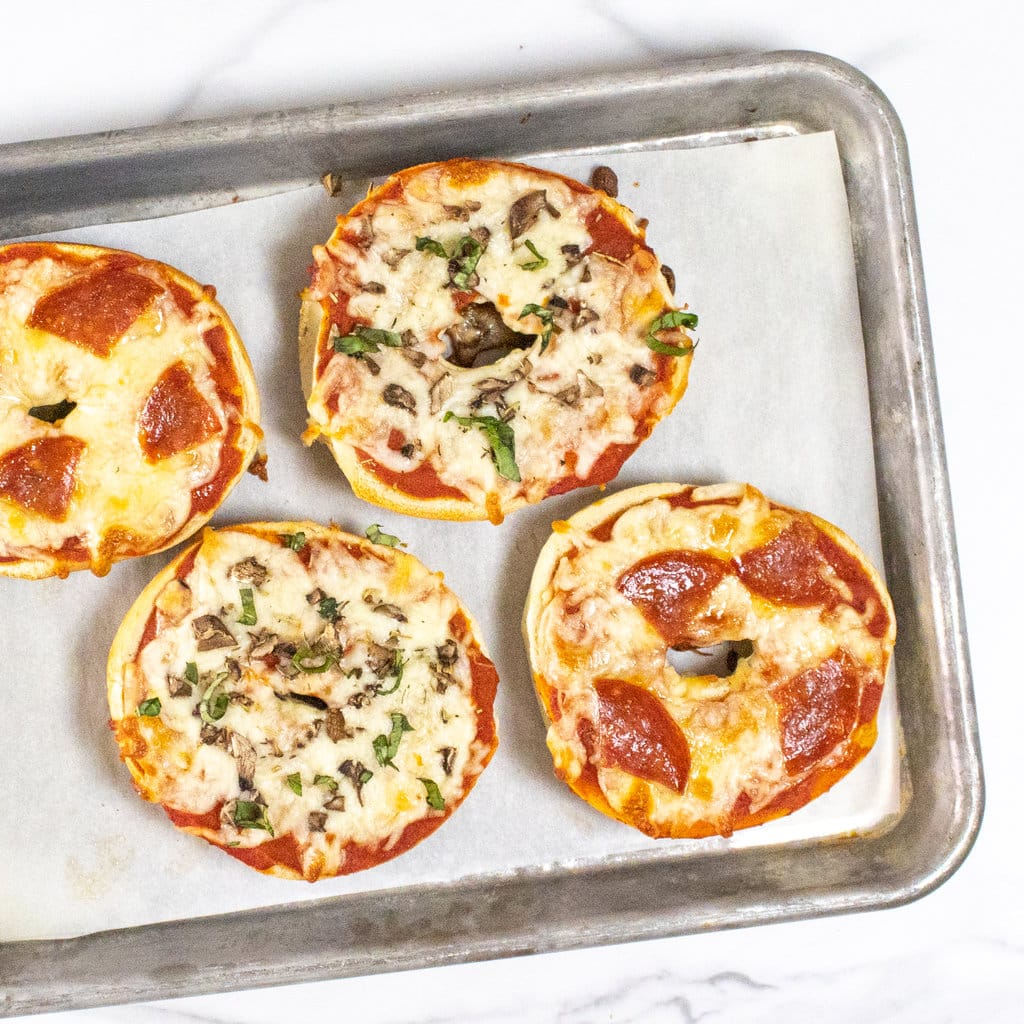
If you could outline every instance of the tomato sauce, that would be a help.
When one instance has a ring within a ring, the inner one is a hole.
[[[200,445],[218,432],[221,424],[213,410],[197,389],[190,373],[183,363],[179,362],[167,368],[161,375],[146,400],[138,419],[140,445],[148,461],[156,462]]]
[[[344,847],[344,860],[340,870],[340,874],[348,874],[374,867],[403,853],[427,837],[443,824],[451,812],[445,812],[412,821],[403,831],[397,841],[391,847],[350,844]]]
[[[69,435],[36,439],[7,452],[0,459],[0,494],[21,506],[56,522],[63,522],[67,518],[75,483],[77,465],[86,448],[84,441]]]
[[[625,462],[638,446],[639,440],[628,444],[616,443],[610,444],[596,461],[585,478],[580,478],[574,473],[553,484],[547,492],[548,497],[568,492],[583,486],[601,485],[609,482],[615,478]]]
[[[635,776],[661,784],[679,793],[684,791],[689,777],[690,755],[686,738],[661,701],[642,687],[619,680],[602,679],[594,682],[599,701],[599,756],[602,764],[617,767]]]
[[[225,438],[221,450],[217,471],[209,481],[192,490],[190,517],[213,511],[216,507],[233,478],[242,471],[242,454],[233,444],[237,431],[237,424],[234,433]]]
[[[472,698],[477,710],[477,732],[476,739],[488,747],[494,743],[496,734],[493,707],[497,692],[499,678],[492,662],[483,655],[470,633],[468,621],[460,610],[450,620],[449,627],[454,637],[466,645],[471,668]]]
[[[207,812],[197,813],[180,810],[165,805],[164,810],[169,819],[177,826],[183,828],[198,828],[219,831],[221,824],[221,815],[224,804],[220,802]]]
[[[46,331],[85,348],[102,357],[107,357],[114,345],[163,289],[159,284],[130,270],[123,262],[109,261],[102,269],[73,278],[70,282],[40,298],[26,321],[28,327]]]
[[[361,449],[356,449],[356,454],[361,465],[381,481],[410,496],[427,499],[455,498],[461,500],[466,497],[463,492],[443,482],[433,467],[426,463],[406,472],[397,472],[379,463]]]
[[[782,749],[788,772],[797,774],[811,767],[827,755],[853,731],[859,717],[861,696],[861,673],[852,658],[843,648],[816,666],[800,673],[773,688],[772,695],[779,708]]]
[[[302,849],[292,833],[266,840],[258,845],[250,847],[230,847],[219,842],[212,844],[218,846],[231,856],[257,870],[266,871],[277,864],[293,870],[301,876],[303,872]]]
[[[616,216],[598,205],[588,213],[585,223],[586,229],[591,239],[591,244],[585,253],[596,253],[608,256],[623,263],[639,248],[646,248],[640,238],[632,233]]]

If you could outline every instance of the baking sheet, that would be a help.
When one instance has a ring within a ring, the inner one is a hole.
[[[262,877],[169,825],[161,810],[136,798],[105,721],[104,668],[110,638],[132,599],[170,555],[117,565],[105,580],[0,581],[3,741],[12,770],[0,794],[5,869],[0,879],[0,940],[65,937],[99,930],[404,885],[423,885],[527,868],[573,866],[625,858],[630,862],[875,830],[900,807],[898,722],[891,683],[880,711],[880,740],[865,762],[828,794],[793,816],[726,839],[654,842],[594,812],[553,778],[518,628],[530,571],[553,519],[567,516],[598,496],[591,488],[509,516],[504,525],[431,523],[388,513],[353,497],[325,447],[303,449],[298,439],[305,420],[294,341],[298,302],[313,244],[328,237],[334,218],[366,190],[363,181],[331,200],[319,187],[174,218],[65,231],[60,238],[135,249],[213,283],[248,345],[263,397],[270,484],[245,477],[214,521],[309,517],[361,532],[372,521],[401,536],[430,567],[439,569],[479,618],[502,679],[498,708],[502,748],[463,807],[435,836],[381,869],[312,886]],[[601,157],[618,171],[621,199],[651,221],[648,238],[678,279],[677,295],[702,315],[698,348],[686,397],[626,466],[610,490],[663,478],[694,482],[745,478],[779,501],[812,510],[847,530],[878,565],[881,557],[867,384],[846,198],[833,135],[825,133],[708,149],[623,153]],[[586,180],[595,161],[589,156],[536,161]]]

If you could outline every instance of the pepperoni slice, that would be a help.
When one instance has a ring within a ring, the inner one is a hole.
[[[155,462],[199,445],[217,433],[220,427],[216,414],[195,386],[191,374],[182,362],[177,362],[165,370],[148,396],[138,419],[138,439],[148,461]]]
[[[766,599],[804,607],[822,605],[830,609],[847,602],[862,616],[868,611],[869,602],[873,602],[872,616],[867,624],[869,632],[877,638],[886,634],[889,624],[888,615],[871,579],[857,560],[810,522],[799,520],[794,522],[767,544],[747,552],[736,559],[738,575],[748,589]],[[851,595],[848,602],[832,581],[832,574],[848,586]]]
[[[46,331],[92,351],[97,355],[107,357],[116,343],[163,289],[159,284],[124,267],[115,265],[74,279],[38,300],[26,322],[29,327]]]
[[[635,776],[659,783],[679,793],[685,790],[690,770],[690,754],[686,738],[660,700],[644,688],[621,680],[602,679],[595,682],[599,703],[599,758],[603,765],[617,767]]]
[[[57,522],[66,520],[74,487],[77,464],[86,447],[83,441],[72,435],[36,439],[6,453],[0,459],[0,495],[25,508]]]
[[[616,585],[620,593],[640,610],[644,616],[670,646],[676,646],[686,641],[693,626],[697,611],[707,600],[713,590],[731,570],[728,563],[700,552],[676,550],[657,553],[640,560],[620,576]]]
[[[815,667],[806,670],[774,687],[772,694],[780,712],[781,742],[787,770],[792,776],[814,766],[850,734],[857,722],[860,710],[861,674],[852,658],[844,648],[840,650]]]

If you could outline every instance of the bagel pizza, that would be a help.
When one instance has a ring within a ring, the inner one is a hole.
[[[208,520],[247,467],[262,474],[258,397],[249,360],[237,332],[213,293],[174,268],[133,254],[89,246],[44,242],[0,246],[0,575],[39,578],[87,568],[102,576],[115,561],[161,550],[190,535]]]
[[[124,760],[142,797],[161,804],[172,822],[265,874],[310,881],[365,869],[395,857],[437,829],[464,799],[498,745],[493,710],[497,677],[471,617],[437,574],[395,547],[397,539],[371,527],[372,541],[306,522],[210,528],[156,577],[136,600],[115,637],[107,667],[111,722]]]
[[[702,487],[656,484],[625,490],[557,524],[538,558],[523,623],[536,687],[548,724],[547,740],[557,775],[593,807],[654,837],[693,838],[726,834],[790,813],[831,787],[864,757],[875,741],[877,712],[895,636],[893,608],[880,577],[845,533],[816,516],[775,504],[751,486],[736,484]],[[726,675],[682,675],[669,664],[668,649],[697,650],[725,643],[732,645]]]
[[[311,379],[307,443],[323,438],[358,496],[404,513],[432,518],[499,522],[508,511],[581,486],[606,483],[685,391],[693,344],[686,330],[696,325],[697,315],[675,307],[663,269],[630,211],[606,194],[563,176],[517,164],[459,159],[414,167],[390,177],[340,220],[326,245],[315,247],[311,286],[303,293],[299,340]]]

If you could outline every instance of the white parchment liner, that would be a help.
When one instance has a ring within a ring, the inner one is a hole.
[[[500,750],[466,803],[437,834],[388,865],[353,876],[309,885],[263,877],[170,824],[160,808],[137,798],[106,722],[105,663],[113,632],[142,586],[171,557],[169,553],[116,566],[105,580],[82,574],[36,582],[0,579],[0,738],[4,769],[0,790],[0,940],[51,938],[369,890],[625,858],[634,863],[659,858],[875,830],[898,812],[900,739],[892,679],[881,705],[879,742],[866,760],[828,794],[789,818],[719,840],[655,842],[591,809],[554,778],[519,628],[532,565],[554,518],[565,518],[600,495],[591,487],[511,515],[502,526],[416,521],[356,500],[323,444],[307,451],[298,440],[306,422],[296,355],[297,294],[306,282],[311,246],[329,236],[335,218],[366,191],[362,181],[332,200],[318,187],[198,213],[66,232],[60,238],[134,250],[179,267],[200,281],[213,283],[249,349],[262,396],[271,482],[244,477],[213,522],[313,518],[359,532],[377,521],[432,568],[439,569],[480,621],[502,680],[498,703]],[[700,314],[699,340],[686,397],[629,462],[609,490],[655,481],[750,481],[775,500],[820,514],[848,532],[878,565],[881,557],[867,383],[846,197],[833,134],[827,133],[698,150],[668,150],[537,160],[539,164],[587,180],[595,162],[608,162],[619,172],[620,199],[650,221],[648,240],[677,276],[677,297]]]

